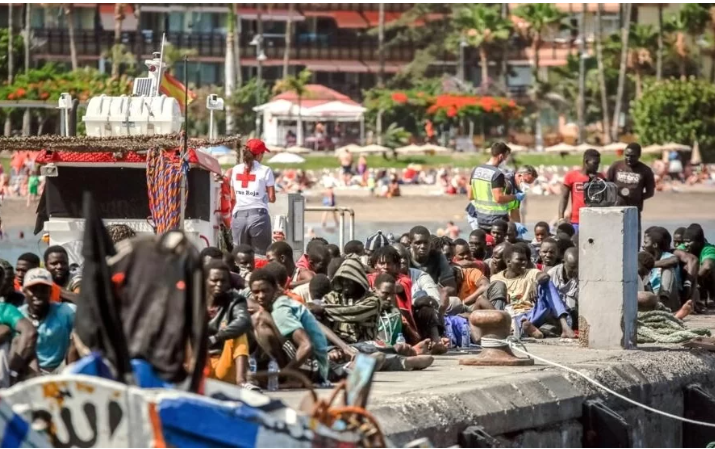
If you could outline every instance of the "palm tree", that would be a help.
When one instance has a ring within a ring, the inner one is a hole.
[[[682,80],[687,77],[687,65],[691,52],[689,48],[689,41],[695,41],[703,33],[709,18],[709,12],[699,4],[694,4],[688,3],[683,5],[678,14],[669,17],[666,22],[666,31],[669,35],[670,44],[678,60],[679,73]]]
[[[31,3],[26,3],[25,10],[25,19],[24,42],[24,60],[25,72],[26,74],[30,71],[31,33]],[[30,134],[31,118],[30,108],[26,108],[23,115],[23,119],[22,132],[23,136],[27,136]]]
[[[663,14],[663,4],[659,3],[658,6],[658,25],[657,48],[656,78],[659,83],[662,79],[663,59],[663,35],[664,31]]]
[[[384,49],[385,27],[385,7],[384,3],[379,3],[378,22],[378,53],[379,57],[378,82],[378,87],[383,88],[384,86],[385,60]]]
[[[636,99],[640,98],[642,93],[642,81],[643,71],[652,65],[652,53],[653,49],[657,48],[658,32],[650,25],[635,24],[630,28],[629,42],[628,65],[633,71],[635,79],[636,95]]]
[[[13,24],[13,16],[12,3],[8,3],[8,59],[7,68],[8,66],[7,84],[11,85],[13,81],[14,63],[14,47]],[[4,129],[4,136],[10,136],[12,131],[11,114],[7,113],[5,118]]]
[[[596,53],[598,69],[598,74],[601,97],[601,101],[603,118],[602,129],[603,131],[604,143],[610,143],[609,124],[608,101],[604,69],[603,56],[603,32],[602,15],[603,5],[599,2],[597,12],[596,35]]]
[[[488,84],[488,51],[490,46],[509,39],[511,32],[511,26],[509,21],[504,19],[500,11],[495,7],[482,4],[463,4],[456,12],[455,24],[460,36],[460,46],[462,38],[470,46],[478,49],[479,53],[481,70],[481,89],[483,94],[487,92]]]
[[[125,18],[125,10],[126,4],[122,3],[116,3],[115,6],[114,38],[112,50],[112,64],[111,75],[114,79],[119,77],[122,48],[121,36],[122,30],[122,25]]]
[[[79,65],[78,60],[75,38],[74,31],[74,4],[61,4],[64,12],[67,24],[68,30],[68,36],[70,51],[71,62],[72,70],[77,70]]]
[[[225,96],[228,100],[232,96],[235,88],[235,71],[234,50],[235,28],[236,21],[235,18],[235,4],[228,4],[227,26],[226,43],[226,58],[224,62],[224,71]],[[231,109],[230,102],[227,102],[226,109],[226,135],[232,135],[234,131],[234,124],[233,115]]]
[[[535,84],[533,98],[536,108],[536,143],[537,147],[543,147],[543,139],[541,125],[541,109],[539,92],[543,90],[540,84],[543,82],[541,78],[539,62],[539,52],[542,46],[544,32],[553,27],[563,28],[563,21],[565,14],[558,10],[554,4],[544,3],[539,3],[535,4],[523,4],[516,8],[514,15],[524,20],[525,26],[521,30],[530,41],[533,57],[534,76]]]
[[[235,68],[236,78],[236,85],[239,89],[243,84],[242,70],[241,59],[241,47],[240,43],[242,35],[242,31],[240,15],[240,11],[237,7],[234,8],[235,26],[236,31],[234,41]]]
[[[302,105],[302,101],[308,93],[307,86],[312,77],[312,73],[309,70],[305,69],[297,75],[290,75],[282,79],[276,83],[273,89],[274,93],[292,92],[296,94],[298,102],[297,136],[297,142],[298,146],[303,145],[302,116],[301,111]]]
[[[289,75],[289,65],[291,49],[292,39],[292,18],[295,7],[294,3],[289,3],[288,17],[286,22],[285,39],[285,45],[283,61],[283,79]]]
[[[625,13],[621,33],[622,46],[617,93],[611,131],[611,140],[616,141],[618,137],[619,119],[621,111],[623,100],[627,65],[628,61],[628,51],[632,5],[629,3],[623,5]]]

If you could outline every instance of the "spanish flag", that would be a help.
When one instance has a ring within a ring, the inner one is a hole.
[[[178,80],[169,73],[165,73],[160,86],[160,91],[161,93],[174,98],[178,101],[183,112],[186,106],[184,102],[185,98],[185,86]],[[196,98],[196,94],[190,90],[188,92],[188,105]]]

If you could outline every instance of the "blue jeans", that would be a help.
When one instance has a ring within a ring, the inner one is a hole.
[[[564,316],[570,321],[570,315],[566,306],[561,299],[555,286],[550,282],[537,285],[537,302],[530,311],[514,316],[516,322],[520,327],[522,321],[527,320],[537,327],[545,324],[548,319],[558,319]],[[570,327],[573,324],[569,323]]]

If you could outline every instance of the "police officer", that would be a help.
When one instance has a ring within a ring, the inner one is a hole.
[[[491,157],[487,163],[475,168],[471,175],[469,195],[470,203],[467,209],[469,223],[473,229],[480,228],[489,234],[492,224],[497,220],[509,221],[509,203],[515,200],[522,201],[525,195],[522,191],[514,194],[507,194],[506,189],[507,185],[504,174],[499,167],[508,157],[511,151],[509,147],[503,142],[497,142],[491,146]]]

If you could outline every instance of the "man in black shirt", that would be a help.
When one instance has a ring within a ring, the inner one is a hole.
[[[630,143],[626,148],[624,154],[624,160],[616,162],[609,167],[606,177],[607,181],[615,183],[618,187],[619,205],[624,206],[632,206],[637,207],[639,214],[639,236],[640,232],[641,215],[644,201],[654,196],[655,188],[655,183],[653,171],[646,165],[640,162],[641,152],[641,146],[637,143]]]

